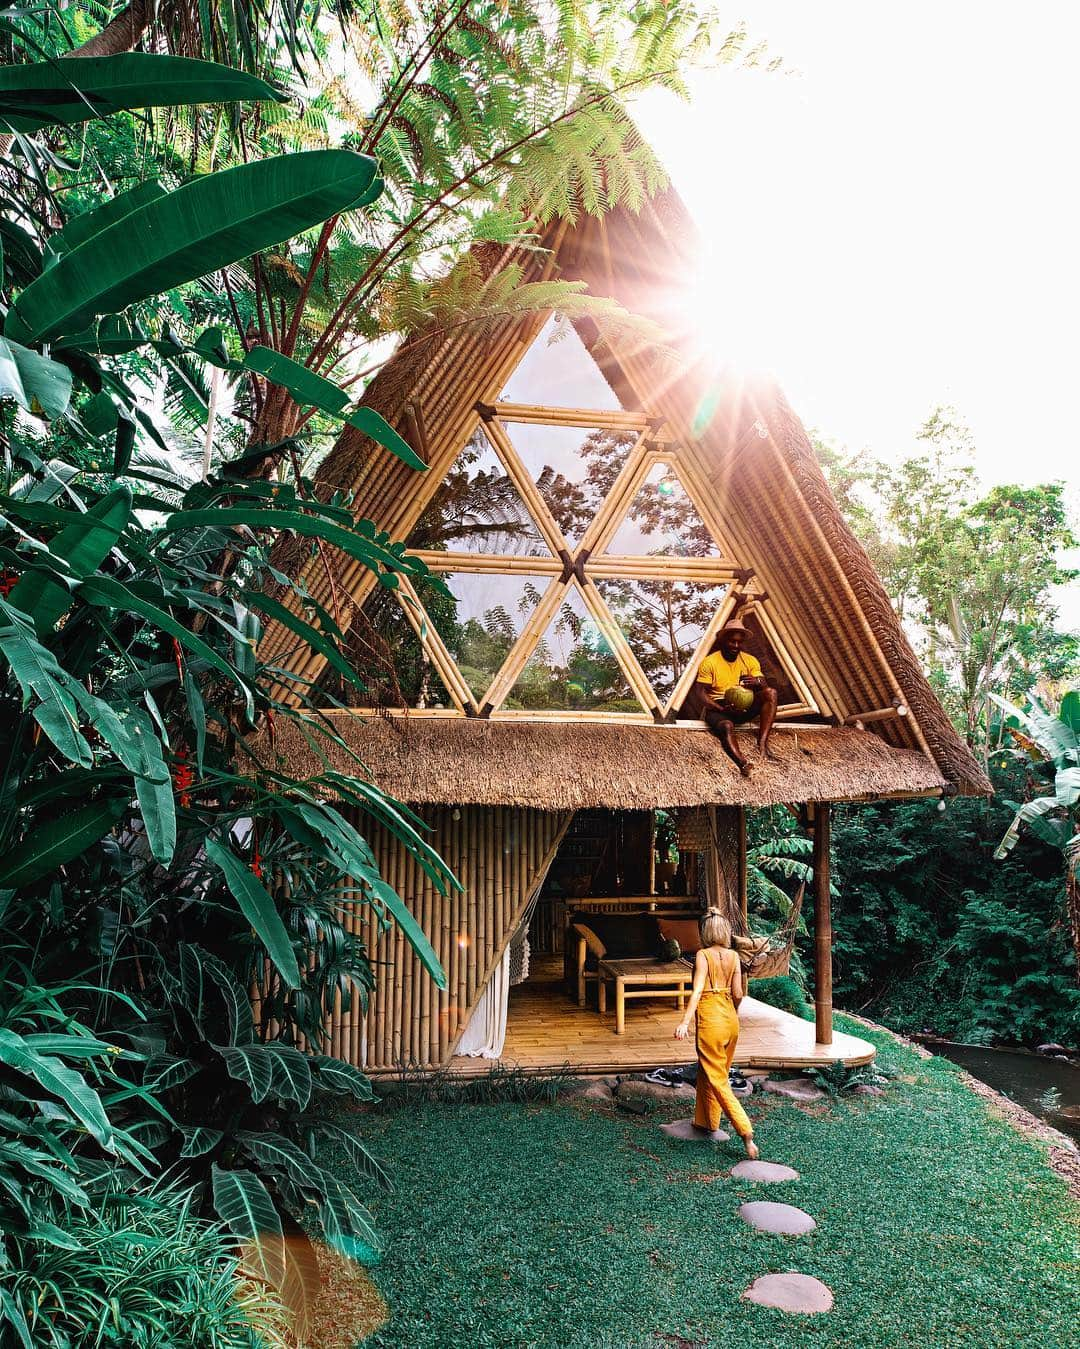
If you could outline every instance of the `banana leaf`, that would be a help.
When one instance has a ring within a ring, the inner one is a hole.
[[[152,200],[69,251],[21,293],[9,312],[4,332],[26,345],[83,329],[98,315],[120,312],[124,307],[216,271],[273,244],[300,233],[345,209],[375,177],[375,160],[344,150],[317,150],[273,157],[206,175],[161,198]]]
[[[0,68],[0,121],[10,132],[33,133],[47,126],[73,125],[125,110],[244,100],[284,102],[284,96],[258,77],[212,62],[148,53],[130,52],[100,57],[70,57]]]

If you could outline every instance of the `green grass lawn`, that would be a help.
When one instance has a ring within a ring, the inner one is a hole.
[[[574,1349],[704,1345],[791,1346],[1037,1346],[1061,1349],[1080,1343],[1080,1233],[1077,1210],[1038,1145],[1021,1137],[963,1086],[946,1060],[922,1060],[887,1037],[871,1037],[901,1078],[880,1098],[847,1097],[807,1111],[758,1094],[749,1102],[763,1156],[798,1168],[800,1182],[752,1187],[724,1174],[742,1154],[738,1144],[679,1144],[659,1132],[658,1122],[687,1112],[669,1108],[646,1117],[612,1116],[585,1105],[426,1105],[390,1108],[356,1119],[365,1140],[391,1167],[397,1189],[372,1201],[388,1250],[372,1276],[390,1307],[392,1319],[364,1345],[460,1347],[538,1345]],[[758,1274],[789,1269],[815,1275],[833,1288],[834,1311],[818,1317],[792,1317],[740,1301],[740,1294]],[[755,1233],[736,1216],[737,1205],[748,1198],[782,1200],[808,1210],[820,1227],[807,1237],[781,1238]]]

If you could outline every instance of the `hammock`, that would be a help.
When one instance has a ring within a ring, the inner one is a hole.
[[[786,975],[790,972],[790,958],[794,945],[805,889],[805,881],[799,887],[788,914],[781,927],[768,936],[753,937],[742,919],[741,909],[738,913],[736,927],[744,930],[734,932],[733,945],[740,955],[744,970],[749,977],[764,978]]]

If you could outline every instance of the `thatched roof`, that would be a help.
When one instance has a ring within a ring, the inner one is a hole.
[[[739,566],[750,567],[768,596],[769,613],[813,684],[823,713],[839,721],[902,701],[912,715],[873,722],[874,742],[918,753],[961,794],[988,794],[991,786],[932,691],[870,560],[850,531],[827,485],[804,429],[775,384],[707,371],[689,347],[680,344],[671,307],[671,279],[688,273],[696,234],[677,195],[670,190],[654,197],[638,215],[619,209],[600,219],[584,217],[572,227],[557,222],[546,234],[547,255],[486,244],[476,255],[489,275],[514,260],[526,266],[527,280],[552,272],[614,299],[669,331],[681,364],[630,343],[621,350],[617,334],[604,338],[588,320],[575,326],[624,405],[662,417],[679,443],[687,446],[722,506],[729,546]],[[353,429],[346,430],[319,470],[320,490],[355,494],[356,510],[398,538],[405,538],[479,420],[478,404],[494,402],[544,320],[539,316],[413,341],[374,378],[364,401],[414,440],[421,416],[430,472],[417,475]],[[328,581],[299,541],[282,540],[274,559],[282,570],[301,575],[315,598],[329,603]],[[290,649],[295,640],[279,625],[268,628],[263,653],[285,669],[313,671],[310,653]],[[342,558],[337,589],[360,603],[370,587],[371,577]],[[627,726],[623,745],[661,743],[660,736]],[[904,788],[903,759],[884,757],[900,775],[894,784],[880,778],[881,791]],[[516,773],[529,764],[529,731],[514,754]],[[793,783],[787,800],[814,799],[815,790]],[[696,423],[703,405],[714,409],[705,428]],[[543,732],[552,742],[569,730]],[[435,745],[442,731],[424,731]],[[580,735],[600,734],[589,726]]]
[[[365,716],[338,712],[331,715],[335,731],[363,764],[373,783],[397,799],[412,804],[518,805],[543,810],[572,810],[588,808],[639,809],[705,804],[759,806],[810,801],[841,801],[901,794],[929,794],[946,788],[946,779],[922,753],[888,746],[880,737],[852,728],[778,729],[771,742],[779,761],[758,761],[750,733],[744,733],[746,753],[755,766],[751,777],[744,780],[709,731],[683,727],[396,716]],[[290,722],[280,723],[272,754],[265,738],[255,747],[258,756],[277,761],[297,778],[322,773],[324,766],[309,742]],[[317,740],[332,769],[348,775],[363,771],[346,750],[319,736]]]

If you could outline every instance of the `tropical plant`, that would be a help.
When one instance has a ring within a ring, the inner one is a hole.
[[[1043,842],[1060,851],[1063,861],[1066,903],[1077,967],[1077,979],[1080,983],[1080,801],[1080,692],[1071,689],[1063,698],[1056,716],[1032,696],[1026,711],[993,694],[993,700],[1006,714],[1004,730],[1014,743],[1014,752],[1030,766],[1030,783],[1035,790],[1051,786],[1052,792],[1034,796],[1021,803],[1009,802],[1016,812],[994,855],[999,860],[1006,856],[1020,839],[1023,826]]]
[[[156,1349],[165,1344],[190,1344],[212,1349],[283,1349],[296,1343],[280,1302],[268,1295],[265,1282],[245,1276],[238,1257],[220,1226],[197,1217],[194,1194],[175,1181],[129,1184],[107,1171],[100,1171],[86,1182],[91,1204],[58,1204],[51,1212],[53,1219],[10,1238],[10,1259],[0,1266],[0,1302],[6,1314],[7,1334],[2,1342],[26,1349],[72,1349],[77,1346],[112,1346],[116,1349]]]
[[[120,313],[342,211],[363,208],[378,188],[372,159],[331,149],[251,162],[171,190],[148,181],[59,227],[4,223],[19,249],[4,264],[5,325],[0,344],[0,670],[0,856],[0,896],[10,952],[0,1037],[0,1083],[9,1101],[0,1121],[5,1199],[3,1259],[11,1267],[57,1238],[56,1203],[87,1211],[95,1201],[84,1177],[112,1157],[122,1186],[176,1164],[186,1172],[198,1213],[218,1212],[259,1276],[302,1315],[313,1289],[314,1254],[296,1224],[310,1213],[326,1238],[351,1255],[372,1251],[377,1241],[357,1195],[312,1161],[329,1099],[369,1095],[364,1076],[322,1057],[324,1016],[335,998],[365,997],[373,976],[349,921],[360,905],[400,924],[437,983],[444,978],[431,946],[401,899],[382,878],[356,823],[374,816],[397,835],[440,889],[455,883],[421,835],[421,821],[370,786],[361,769],[298,781],[254,752],[251,732],[276,718],[302,719],[307,736],[333,734],[304,697],[282,698],[278,671],[257,655],[262,621],[277,619],[354,681],[335,621],[301,592],[299,615],[273,594],[285,579],[268,563],[271,541],[288,531],[314,549],[331,544],[374,572],[385,587],[426,572],[340,500],[320,501],[304,477],[287,487],[211,476],[189,486],[148,443],[167,448],[144,404],[149,357],[130,380],[123,359],[149,339]],[[169,57],[128,56],[98,61],[86,84],[128,91],[105,109],[152,102],[148,80],[213,97],[270,97],[267,87]],[[1,87],[33,114],[65,94],[50,62],[25,64]],[[0,1321],[20,1337],[38,1318],[25,1281],[0,1295]],[[411,449],[374,414],[362,415],[363,430],[422,469]],[[114,1296],[105,1306],[119,1344],[144,1340]],[[357,1143],[353,1155],[376,1180],[380,1171]],[[343,394],[334,409],[343,420],[353,415]],[[198,349],[219,360],[212,333]],[[248,999],[259,989],[257,1021]]]

